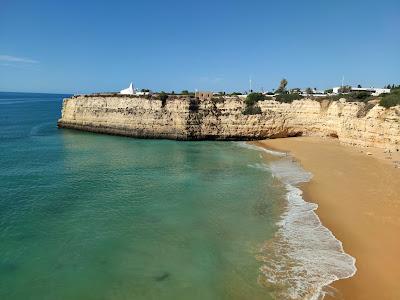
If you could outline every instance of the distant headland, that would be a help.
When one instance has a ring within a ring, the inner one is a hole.
[[[255,140],[269,138],[299,136],[326,136],[337,138],[343,143],[366,147],[370,146],[382,148],[392,151],[400,151],[400,86],[389,86],[381,89],[344,86],[327,90],[322,92],[309,88],[304,90],[298,89],[286,90],[287,80],[282,80],[278,89],[273,92],[248,92],[247,94],[235,93],[228,94],[223,92],[216,93],[198,91],[194,92],[184,91],[178,94],[174,92],[168,93],[162,92],[154,93],[147,89],[135,90],[132,85],[118,93],[106,93],[74,96],[63,100],[62,115],[58,122],[59,128],[69,128],[94,132],[144,138],[158,138],[182,140]]]

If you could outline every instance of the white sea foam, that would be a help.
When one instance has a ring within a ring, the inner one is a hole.
[[[248,142],[234,142],[239,146],[248,149],[253,150],[265,152],[274,156],[278,156],[283,157],[287,155],[285,152],[281,152],[264,148],[265,147],[262,147],[247,143]]]
[[[289,156],[266,164],[259,164],[249,165],[249,167],[268,170],[277,178],[284,183],[287,192],[286,196],[287,204],[285,211],[278,223],[278,230],[274,238],[266,243],[259,252],[258,259],[264,263],[261,268],[260,283],[270,287],[276,299],[305,299],[312,300],[323,299],[325,294],[331,293],[334,289],[327,289],[328,285],[337,280],[353,276],[356,271],[355,258],[345,253],[342,244],[328,228],[324,227],[316,213],[317,204],[304,201],[301,190],[296,185],[311,180],[312,174],[302,169],[300,165]]]

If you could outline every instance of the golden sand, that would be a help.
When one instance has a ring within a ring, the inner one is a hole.
[[[290,152],[301,164],[303,168],[313,173],[313,179],[301,187],[304,192],[304,196],[307,201],[314,202],[319,205],[317,212],[323,224],[332,231],[337,238],[342,241],[345,251],[356,258],[357,273],[354,277],[337,281],[333,285],[342,295],[347,300],[387,299],[400,300],[400,169],[394,167],[393,160],[397,160],[400,154],[393,154],[390,158],[380,150],[368,149],[363,151],[359,149],[339,144],[337,140],[303,137],[295,138],[277,139],[254,142],[258,145],[277,150]]]

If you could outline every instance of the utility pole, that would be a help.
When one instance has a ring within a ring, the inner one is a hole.
[[[250,89],[249,91],[251,94],[252,90],[252,84],[251,75],[249,78],[249,85]]]

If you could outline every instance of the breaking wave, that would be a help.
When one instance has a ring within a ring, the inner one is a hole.
[[[312,178],[312,174],[303,170],[299,164],[289,157],[284,158],[265,164],[248,165],[251,167],[268,170],[283,183],[287,191],[286,198],[287,202],[284,213],[278,223],[278,230],[273,239],[266,242],[260,250],[257,257],[263,264],[260,269],[259,282],[271,290],[276,299],[323,299],[326,294],[334,292],[329,286],[334,281],[350,277],[356,273],[355,258],[345,253],[342,244],[328,228],[324,227],[315,211],[319,205],[307,202],[302,198],[302,192],[297,186],[301,183],[307,182]]]
[[[238,146],[252,150],[260,151],[265,152],[274,156],[276,156],[283,157],[288,155],[284,152],[281,152],[264,148],[265,147],[262,147],[247,143],[248,142],[235,142]]]

